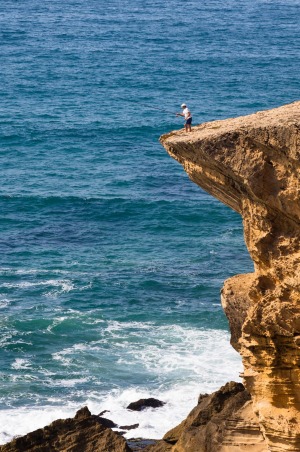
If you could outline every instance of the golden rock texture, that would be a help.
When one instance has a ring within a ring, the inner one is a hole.
[[[256,418],[253,412],[251,399],[249,394],[241,383],[230,382],[211,395],[202,395],[199,399],[198,404],[181,424],[165,434],[164,438],[155,445],[145,450],[148,452],[267,452],[267,447]]]
[[[232,345],[242,356],[244,368],[244,385],[251,395],[255,415],[267,445],[267,450],[272,452],[291,451],[300,452],[300,249],[299,245],[300,229],[300,101],[279,108],[242,117],[207,123],[193,128],[192,133],[174,132],[161,137],[161,142],[171,156],[181,163],[192,181],[242,215],[246,245],[254,263],[254,274],[238,275],[226,281],[222,290],[222,304],[230,324]],[[179,451],[189,451],[183,447]]]

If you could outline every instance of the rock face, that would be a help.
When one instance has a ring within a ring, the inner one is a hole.
[[[299,241],[300,233],[300,101],[289,105],[243,117],[208,123],[193,128],[192,133],[176,132],[161,136],[161,142],[171,156],[181,163],[191,179],[204,189],[242,215],[246,245],[254,263],[254,273],[236,276],[226,281],[222,290],[222,304],[230,324],[232,345],[242,356],[244,368],[244,383],[252,398],[253,409],[267,444],[267,450],[272,452],[291,451],[300,452],[300,250]],[[180,451],[191,450],[183,445]]]
[[[198,404],[181,424],[167,433],[162,440],[147,450],[153,452],[248,452],[267,452],[267,447],[256,418],[253,412],[250,394],[245,389],[243,385],[239,383],[229,382],[218,391],[210,395],[202,395],[199,399]]]
[[[125,439],[103,425],[97,416],[91,414],[86,406],[78,412],[74,418],[56,421],[43,429],[39,429],[25,436],[15,439],[11,442],[5,445],[0,447],[0,452],[83,452],[130,452],[131,448],[127,445]]]

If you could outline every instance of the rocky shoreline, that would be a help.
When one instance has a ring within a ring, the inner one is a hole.
[[[245,411],[249,411],[251,404],[251,397],[241,383],[230,382],[211,395],[205,394],[199,396],[198,404],[181,424],[166,433],[163,439],[155,440],[136,438],[125,440],[121,431],[115,432],[112,428],[119,427],[114,422],[99,415],[93,415],[86,406],[78,411],[74,418],[56,420],[50,425],[21,437],[16,438],[9,443],[0,447],[0,452],[44,452],[49,451],[60,452],[64,451],[81,452],[135,452],[139,451],[154,452],[193,450],[194,451],[214,450],[226,441],[231,443],[231,447],[247,442],[254,452],[263,451],[264,439],[260,430],[257,420],[247,417],[247,422],[243,419]],[[136,409],[147,408],[147,401],[139,401],[135,403]],[[150,398],[150,403],[160,406],[159,401]],[[127,431],[131,429],[137,426],[127,426]],[[190,449],[186,449],[188,443]]]
[[[126,441],[122,435],[113,431],[100,416],[92,415],[86,407],[77,412],[74,418],[55,421],[50,425],[0,447],[0,452],[32,451],[125,452],[143,450],[149,452],[300,452],[300,201],[300,101],[289,105],[243,117],[207,123],[193,128],[193,133],[173,132],[161,137],[161,142],[171,156],[181,163],[192,180],[222,202],[241,214],[243,220],[246,245],[254,263],[254,273],[236,276],[226,281],[221,294],[222,305],[229,321],[232,345],[242,356],[244,368],[243,379],[244,384],[231,382],[212,394],[200,396],[197,405],[182,423],[165,434],[163,439],[155,441],[134,439]]]

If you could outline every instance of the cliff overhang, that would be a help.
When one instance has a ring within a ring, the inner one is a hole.
[[[182,165],[192,181],[240,214],[243,220],[245,242],[254,263],[254,274],[238,275],[226,281],[222,290],[221,301],[230,324],[232,345],[242,356],[244,368],[244,383],[252,398],[253,409],[266,442],[267,451],[300,451],[300,248],[299,244],[300,230],[300,167],[300,101],[282,107],[242,117],[210,122],[194,127],[190,134],[182,130],[163,135],[160,140],[168,153]]]

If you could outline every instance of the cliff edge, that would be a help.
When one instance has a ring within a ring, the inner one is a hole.
[[[254,265],[254,273],[235,276],[225,281],[221,297],[222,304],[230,324],[232,345],[242,356],[244,368],[243,378],[246,389],[252,396],[251,408],[264,439],[265,449],[272,452],[287,451],[300,452],[300,249],[299,245],[300,219],[300,101],[273,110],[258,112],[248,116],[206,123],[193,128],[192,134],[179,131],[161,136],[160,141],[172,157],[182,164],[190,179],[218,199],[242,215],[245,241]],[[171,449],[183,451],[193,450],[184,446]],[[214,450],[234,450],[219,446]]]
[[[161,137],[161,142],[171,156],[181,163],[192,180],[221,201],[240,213],[243,218],[245,241],[254,263],[255,273],[235,276],[225,281],[221,296],[222,305],[229,320],[232,346],[242,355],[244,370],[244,384],[230,382],[211,395],[201,395],[197,405],[180,425],[167,432],[163,439],[147,447],[135,445],[133,441],[128,445],[124,439],[105,425],[101,417],[93,415],[85,408],[79,411],[74,418],[56,421],[49,426],[29,434],[0,447],[1,452],[38,451],[109,452],[142,450],[146,452],[300,452],[300,250],[299,246],[300,212],[299,192],[300,124],[300,101],[293,104],[243,117],[207,123],[194,127],[192,133],[174,132]]]

